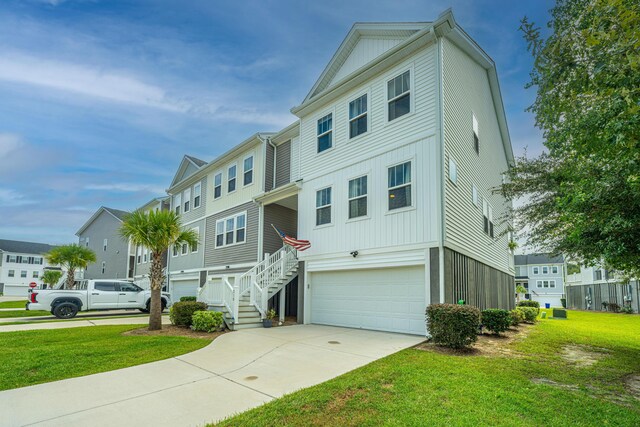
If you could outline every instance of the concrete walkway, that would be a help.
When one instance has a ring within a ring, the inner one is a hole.
[[[4,332],[8,332],[50,329],[59,329],[83,327],[93,326],[116,325],[143,324],[149,324],[149,315],[144,316],[121,318],[110,318],[87,320],[65,321],[49,322],[25,324],[13,325],[4,325],[0,324],[0,333]],[[169,316],[162,316],[162,324],[170,324]],[[20,318],[13,318],[13,322],[19,322],[23,320]],[[0,426],[2,425],[0,421]]]
[[[424,337],[314,325],[298,325],[266,329],[248,329],[222,335],[210,345],[193,353],[161,361],[124,369],[24,388],[0,392],[0,412],[3,426],[114,426],[196,426],[219,420],[257,406],[288,393],[323,382],[380,358],[422,342]]]

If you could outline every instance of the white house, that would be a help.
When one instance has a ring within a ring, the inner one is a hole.
[[[42,286],[41,276],[47,268],[57,268],[57,266],[50,266],[45,259],[44,255],[55,247],[47,244],[8,240],[0,240],[0,291],[6,296],[27,296],[30,283],[34,282]]]
[[[491,190],[503,182],[503,174],[514,161],[494,62],[457,24],[449,10],[431,22],[407,23],[356,23],[301,104],[291,110],[300,120],[276,134],[258,134],[170,189],[174,206],[184,206],[185,190],[192,201],[197,181],[208,194],[204,234],[205,256],[199,298],[226,312],[230,324],[256,323],[242,316],[260,319],[275,299],[280,307],[295,308],[300,322],[420,334],[426,333],[424,313],[428,303],[464,301],[482,308],[512,308],[514,304],[514,265],[507,238],[509,202]],[[275,236],[269,225],[277,220],[287,234],[311,241],[311,249],[296,254],[286,250],[267,251],[267,241]],[[239,186],[253,149],[251,168],[258,167],[258,185]],[[237,251],[242,247],[255,254],[247,259]],[[191,219],[190,226],[199,224],[200,219]]]
[[[548,254],[515,255],[516,285],[523,285],[527,290],[526,298],[540,303],[541,307],[545,307],[546,303],[551,307],[562,307],[561,299],[565,296],[565,261],[562,255],[556,256],[552,256]]]

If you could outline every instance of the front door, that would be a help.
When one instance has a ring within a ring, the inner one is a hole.
[[[118,299],[118,304],[119,308],[137,308],[138,304],[138,297],[142,289],[132,283],[125,282],[121,282],[117,285],[119,286]]]
[[[90,309],[110,309],[117,308],[118,304],[118,288],[116,282],[106,281],[100,281],[94,283],[94,288],[91,292]]]

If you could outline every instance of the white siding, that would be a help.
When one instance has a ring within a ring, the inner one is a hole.
[[[352,72],[358,69],[400,43],[406,39],[402,37],[390,37],[386,38],[376,37],[361,37],[341,67],[334,76],[329,85],[330,86],[337,82]]]
[[[447,40],[443,38],[443,99],[444,107],[445,177],[449,176],[449,159],[454,158],[457,164],[457,185],[445,178],[445,243],[455,250],[464,250],[480,261],[505,272],[514,271],[510,261],[511,255],[507,246],[507,237],[504,233],[506,225],[501,221],[509,206],[509,202],[497,194],[493,194],[491,189],[500,185],[502,180],[501,174],[508,168],[486,70],[458,48]],[[493,208],[493,216],[495,227],[494,240],[484,233],[482,203],[486,199]],[[479,155],[475,151],[473,141],[473,113],[478,118],[480,146]],[[474,185],[478,188],[479,206],[473,205],[472,190]]]

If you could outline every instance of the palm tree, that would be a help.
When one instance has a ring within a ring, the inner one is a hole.
[[[76,269],[80,268],[84,269],[91,263],[96,262],[96,255],[91,249],[75,244],[69,244],[56,247],[49,252],[45,256],[49,264],[59,265],[63,267],[67,270],[66,285],[67,290],[74,288],[75,274]]]
[[[63,274],[61,271],[57,270],[45,270],[42,276],[42,282],[48,285],[49,285],[50,290],[55,285],[56,285],[62,276]]]
[[[183,230],[178,216],[172,211],[146,211],[136,210],[125,218],[120,230],[122,237],[129,240],[133,245],[146,247],[151,253],[151,268],[150,272],[151,296],[149,330],[158,330],[162,329],[161,316],[161,288],[165,278],[163,272],[163,255],[171,247],[179,248],[184,243],[194,248],[198,243],[198,234],[192,230]]]

